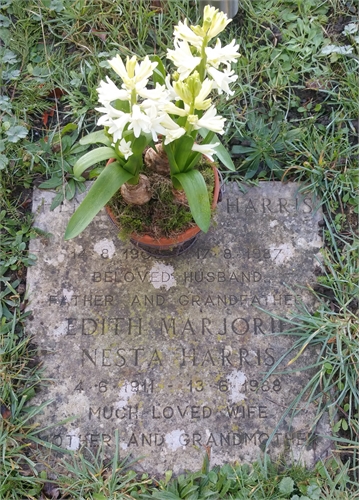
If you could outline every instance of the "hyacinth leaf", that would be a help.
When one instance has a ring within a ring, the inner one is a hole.
[[[107,135],[105,134],[104,130],[100,130],[89,134],[84,137],[79,141],[80,145],[86,145],[100,143],[104,144],[106,146],[111,146],[111,142]]]
[[[184,173],[176,174],[173,176],[181,185],[185,191],[193,219],[203,232],[207,232],[209,228],[211,217],[211,211],[208,193],[206,184],[202,175],[198,170],[191,170]]]
[[[79,158],[75,164],[73,169],[75,178],[82,180],[81,175],[86,169],[97,163],[101,161],[107,160],[116,156],[114,149],[110,147],[101,147],[93,150]]]
[[[65,241],[77,236],[85,229],[98,213],[108,202],[121,186],[132,178],[132,174],[123,169],[118,162],[113,162],[106,167],[101,173],[97,180],[94,182],[85,198],[70,219],[65,234]]]
[[[215,149],[215,154],[217,157],[225,167],[232,171],[236,171],[236,168],[227,149],[224,147],[222,143],[220,143]],[[214,136],[210,143],[212,144],[216,142],[220,142],[217,136]]]
[[[158,83],[161,85],[165,84],[166,71],[161,59],[157,56],[153,55],[149,57],[152,62],[156,62],[158,63],[156,67],[153,72],[153,81],[155,85]]]
[[[167,145],[163,144],[163,147],[165,151],[168,158],[170,167],[171,175],[172,176],[181,172],[176,162],[174,154],[172,149],[172,145],[171,143]]]
[[[209,142],[211,145],[217,142],[221,143],[216,148],[216,149],[215,153],[217,157],[225,167],[232,171],[236,171],[236,168],[227,149],[224,147],[217,135],[213,135],[213,136]],[[200,135],[204,138],[207,134],[207,130],[203,128],[199,130]]]
[[[146,146],[150,141],[151,136],[147,136],[146,134],[141,134],[140,136],[131,140],[131,148],[134,155],[142,155],[143,151]]]
[[[177,141],[176,147],[175,160],[181,173],[187,171],[187,164],[188,158],[192,153],[192,147],[194,143],[194,140],[192,136],[185,134]]]
[[[187,163],[186,172],[192,169],[197,165],[199,161],[202,156],[202,154],[198,152],[192,152],[192,154],[190,155]]]

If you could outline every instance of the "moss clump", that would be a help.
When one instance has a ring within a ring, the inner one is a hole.
[[[122,239],[128,239],[132,233],[149,235],[155,238],[174,236],[195,225],[194,221],[188,206],[182,205],[175,202],[172,190],[172,184],[170,179],[146,169],[143,173],[149,178],[153,192],[151,200],[146,204],[139,206],[125,203],[119,191],[111,200],[108,205],[112,213],[117,225],[120,229],[119,237]],[[210,203],[212,203],[214,186],[214,176],[212,166],[207,162],[203,162],[198,165],[198,169],[202,174],[207,185],[210,196]]]

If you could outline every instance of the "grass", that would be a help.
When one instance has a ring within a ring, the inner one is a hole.
[[[100,455],[70,455],[62,461],[64,473],[55,478],[47,474],[48,449],[30,419],[42,409],[31,404],[31,398],[43,380],[24,326],[26,268],[35,262],[27,250],[29,239],[38,236],[37,228],[32,228],[29,210],[32,186],[46,181],[45,186],[59,189],[55,204],[73,196],[83,186],[73,179],[72,166],[83,151],[77,144],[77,138],[95,128],[96,86],[107,70],[106,60],[120,51],[124,55],[155,53],[163,59],[176,20],[188,16],[194,24],[199,15],[195,1],[167,1],[162,12],[149,0],[123,1],[101,0],[0,0],[0,185],[2,203],[0,213],[1,246],[0,251],[1,313],[0,336],[0,451],[0,498],[6,500],[53,498],[94,499],[146,498],[171,499],[181,498],[276,499],[308,500],[322,499],[350,499],[358,497],[359,475],[358,446],[358,365],[358,197],[358,67],[359,43],[343,33],[344,25],[358,21],[359,11],[356,2],[303,0],[242,0],[238,15],[228,27],[225,37],[238,39],[242,54],[237,67],[239,78],[235,94],[228,101],[218,97],[219,110],[228,120],[224,141],[237,166],[236,175],[224,175],[239,182],[255,182],[259,179],[277,179],[301,181],[307,191],[320,195],[325,213],[323,263],[324,272],[314,290],[318,305],[314,312],[301,306],[292,319],[293,352],[315,344],[319,353],[312,379],[298,397],[315,402],[319,414],[329,410],[333,431],[334,454],[332,458],[310,470],[264,460],[251,465],[228,465],[211,470],[206,457],[202,470],[175,478],[169,472],[159,481],[145,474],[141,477],[131,472],[131,464],[120,463],[116,454],[111,463],[104,463]],[[322,48],[328,44],[353,46],[351,55],[321,54]]]

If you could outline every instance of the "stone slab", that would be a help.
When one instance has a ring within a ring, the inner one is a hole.
[[[102,444],[106,455],[113,454],[116,430],[122,456],[142,457],[136,468],[152,473],[200,469],[206,448],[211,450],[211,465],[240,460],[250,462],[258,459],[292,399],[306,384],[310,373],[299,369],[312,363],[315,353],[307,350],[294,365],[292,374],[275,373],[262,383],[265,374],[291,345],[290,337],[273,335],[285,328],[285,323],[270,314],[288,318],[300,300],[311,306],[311,297],[302,288],[314,282],[321,244],[317,225],[323,216],[311,197],[299,195],[299,186],[293,183],[261,182],[258,187],[249,187],[244,194],[235,183],[226,187],[225,195],[217,210],[215,226],[182,256],[159,260],[118,239],[114,227],[103,211],[78,238],[68,242],[63,241],[64,228],[80,199],[67,203],[53,212],[49,210],[54,192],[34,190],[35,225],[51,235],[32,240],[29,251],[37,255],[37,265],[28,269],[29,308],[34,312],[27,328],[34,337],[49,382],[38,397],[38,402],[53,400],[38,422],[48,426],[73,417],[71,422],[56,426],[44,436],[57,446],[73,450]],[[268,450],[274,458],[284,453],[287,459],[297,459],[311,466],[328,450],[328,443],[319,437],[309,445],[307,441],[316,408],[303,405],[295,418],[285,417],[271,439]],[[327,422],[321,421],[316,434],[329,434]],[[283,362],[277,372],[286,369]]]

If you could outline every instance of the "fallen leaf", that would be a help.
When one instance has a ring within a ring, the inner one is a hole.
[[[10,418],[12,414],[11,415],[11,410],[4,405],[2,403],[0,406],[0,413],[3,419],[8,419]]]

